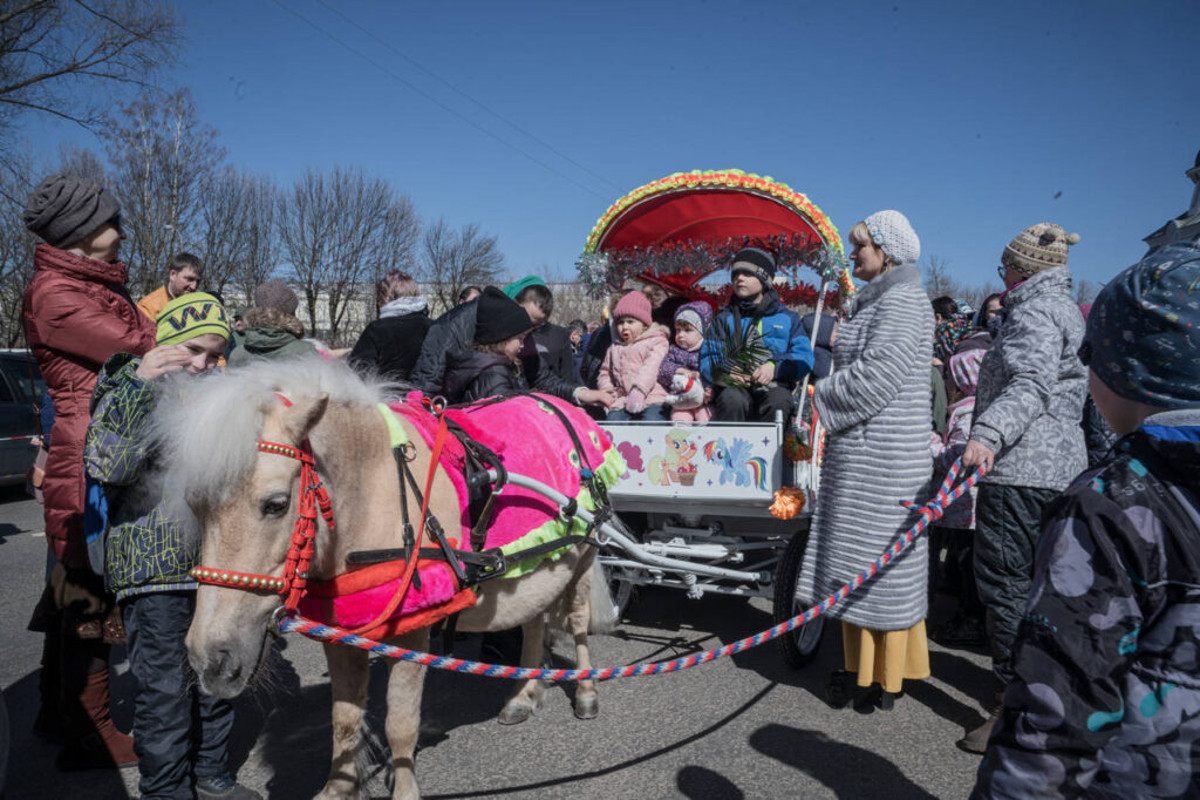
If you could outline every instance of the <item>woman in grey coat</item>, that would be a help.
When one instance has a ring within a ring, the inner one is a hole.
[[[935,320],[918,271],[919,241],[907,219],[897,211],[876,212],[849,231],[855,277],[867,281],[849,320],[840,327],[834,350],[834,373],[816,384],[814,404],[829,435],[812,533],[799,579],[798,594],[809,601],[825,597],[870,564],[914,520],[900,501],[925,501],[932,470],[929,442],[932,427],[929,373]],[[930,675],[924,618],[927,610],[927,545],[923,537],[885,570],[830,612],[842,621],[845,669],[833,672],[826,698],[836,708],[854,701],[856,708],[890,708],[905,679],[923,679]]]

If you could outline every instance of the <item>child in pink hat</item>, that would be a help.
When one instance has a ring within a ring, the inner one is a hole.
[[[598,374],[598,387],[601,391],[612,389],[616,391],[617,397],[607,416],[608,420],[646,420],[661,421],[667,418],[663,403],[668,393],[657,381],[659,369],[669,349],[668,333],[665,328],[652,322],[650,301],[642,292],[633,291],[620,298],[613,311],[614,327],[613,345],[607,352]]]

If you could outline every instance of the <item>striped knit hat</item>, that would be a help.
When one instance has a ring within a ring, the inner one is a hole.
[[[1001,263],[1027,278],[1045,269],[1067,266],[1068,247],[1079,242],[1081,237],[1076,233],[1067,234],[1061,226],[1051,223],[1040,223],[1026,229],[1007,245],[1002,254]]]
[[[179,344],[205,334],[216,334],[228,340],[230,336],[230,326],[224,309],[218,300],[210,294],[197,292],[181,296],[171,301],[165,306],[156,319],[157,331],[157,345]]]

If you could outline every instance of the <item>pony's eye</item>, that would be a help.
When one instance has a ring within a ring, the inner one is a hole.
[[[278,493],[270,496],[262,500],[260,508],[263,517],[281,517],[287,511],[290,506],[290,495],[286,493]]]

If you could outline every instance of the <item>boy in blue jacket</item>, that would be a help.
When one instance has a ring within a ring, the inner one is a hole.
[[[773,421],[778,410],[786,417],[792,413],[792,389],[813,368],[814,356],[799,316],[782,305],[773,285],[776,269],[775,256],[764,250],[748,246],[734,256],[731,269],[733,294],[728,305],[718,313],[706,335],[700,356],[700,370],[705,384],[714,386],[713,419],[727,421]]]

